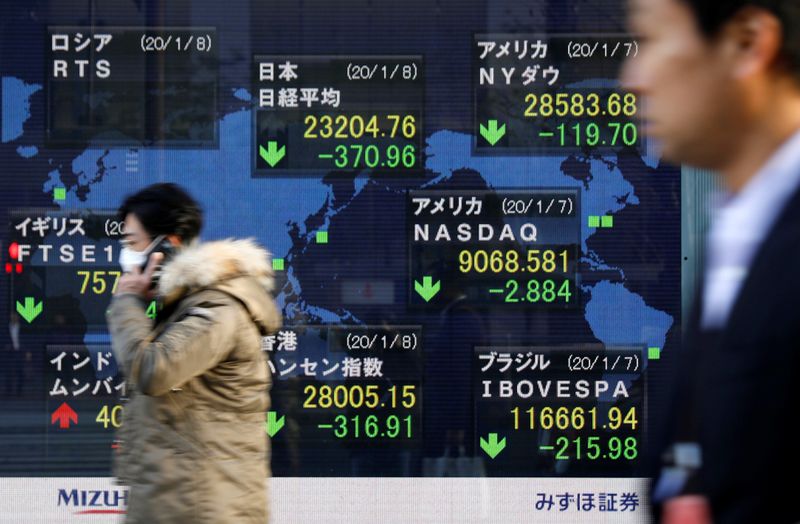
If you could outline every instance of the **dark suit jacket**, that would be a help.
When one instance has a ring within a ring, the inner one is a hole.
[[[699,472],[690,484],[689,492],[698,492],[710,498],[715,524],[800,522],[800,448],[800,440],[792,429],[800,416],[800,262],[800,194],[800,190],[791,197],[756,254],[724,328],[712,336],[702,332],[699,321],[700,301],[696,301],[683,346],[677,361],[666,425],[657,438],[654,446],[657,456],[675,437],[675,429],[690,427],[702,447],[703,462]]]

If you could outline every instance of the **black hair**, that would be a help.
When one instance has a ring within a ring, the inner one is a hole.
[[[146,187],[134,194],[127,196],[118,211],[119,220],[124,220],[127,215],[131,213],[137,217],[147,232],[152,236],[173,234],[178,236],[182,241],[187,242],[197,237],[202,227],[202,212],[199,205],[183,188],[173,183],[158,183]]]
[[[695,13],[701,30],[707,36],[713,36],[742,9],[749,6],[763,9],[775,15],[782,25],[783,39],[781,53],[782,59],[791,73],[800,81],[800,1],[796,0],[682,0],[690,6]]]

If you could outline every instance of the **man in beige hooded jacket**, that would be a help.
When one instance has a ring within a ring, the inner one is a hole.
[[[247,239],[196,243],[201,223],[199,207],[183,190],[172,184],[155,184],[128,198],[119,213],[125,220],[126,247],[137,261],[150,258],[144,271],[134,265],[121,277],[107,315],[114,354],[126,377],[128,401],[125,405],[114,468],[119,483],[130,486],[126,523],[264,523],[268,521],[266,484],[269,472],[265,414],[269,407],[270,372],[260,344],[262,335],[276,331],[281,321],[271,296],[272,274],[268,253]],[[146,308],[153,296],[163,304],[155,321],[148,317]],[[156,288],[150,289],[156,267],[163,261]],[[159,241],[166,242],[166,254],[156,251]]]

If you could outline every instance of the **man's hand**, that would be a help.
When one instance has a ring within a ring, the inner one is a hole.
[[[698,495],[684,495],[669,500],[664,504],[662,512],[662,524],[711,524],[712,522],[710,506],[706,498]]]
[[[156,268],[163,259],[163,253],[153,253],[150,257],[147,265],[143,273],[137,266],[130,272],[124,274],[120,277],[115,294],[128,293],[133,293],[141,296],[146,299],[152,299],[155,295],[155,291],[151,289],[152,278]]]

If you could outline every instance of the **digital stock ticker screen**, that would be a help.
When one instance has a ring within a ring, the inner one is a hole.
[[[261,349],[272,379],[271,406],[263,415],[265,435],[270,439],[270,514],[273,522],[648,522],[645,452],[661,356],[679,348],[681,319],[681,168],[663,163],[637,121],[643,102],[619,86],[622,63],[637,59],[640,42],[626,31],[624,1],[254,1],[67,1],[3,2],[0,67],[2,98],[0,282],[3,350],[0,473],[6,522],[116,522],[126,510],[127,488],[114,482],[111,468],[126,407],[126,380],[112,350],[105,314],[122,275],[119,258],[124,225],[116,213],[124,197],[154,182],[176,182],[200,202],[205,219],[200,241],[251,237],[270,251],[282,327],[262,338]],[[147,317],[157,318],[159,302],[146,304]]]

